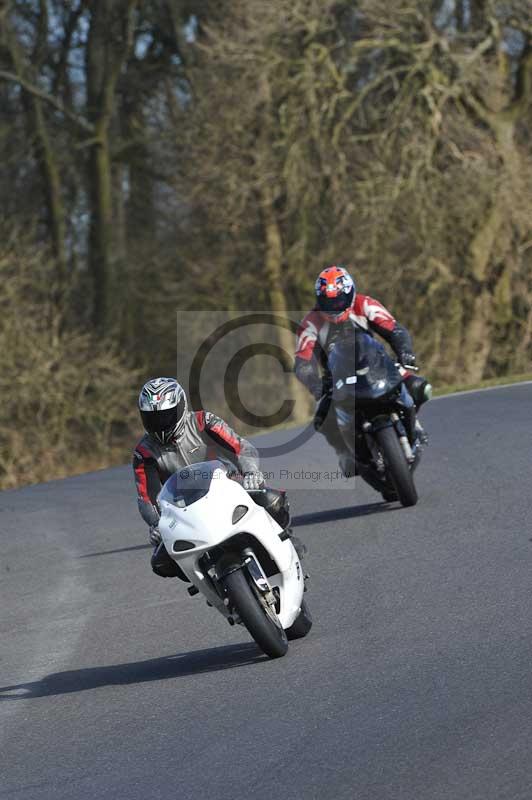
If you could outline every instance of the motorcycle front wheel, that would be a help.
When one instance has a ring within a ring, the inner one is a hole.
[[[400,502],[403,507],[413,506],[419,501],[411,470],[405,456],[395,430],[392,426],[378,430],[374,435],[385,462],[388,473],[396,490]]]
[[[251,586],[243,569],[239,568],[226,575],[223,579],[223,584],[231,606],[238,615],[252,637],[266,655],[272,658],[277,658],[286,654],[288,647],[287,636],[274,612],[268,612],[254,590]]]

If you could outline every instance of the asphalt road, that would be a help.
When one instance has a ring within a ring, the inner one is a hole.
[[[307,598],[316,622],[308,638],[292,643],[287,656],[273,662],[262,656],[243,628],[231,628],[198,597],[190,598],[183,583],[151,575],[144,529],[136,510],[130,468],[120,468],[0,494],[0,797],[24,800],[215,798],[221,800],[273,796],[289,799],[404,800],[528,800],[532,797],[532,529],[530,516],[532,473],[532,385],[517,386],[441,399],[430,404],[423,416],[432,441],[416,477],[421,501],[413,510],[381,503],[372,490],[358,481],[352,489],[311,487],[291,490],[297,532],[309,546],[308,568],[312,576]],[[335,463],[318,436],[282,463],[324,468]]]

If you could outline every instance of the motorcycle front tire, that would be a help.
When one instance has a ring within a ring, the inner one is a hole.
[[[280,624],[276,624],[267,613],[250,584],[243,568],[238,568],[226,575],[222,580],[231,606],[238,615],[252,637],[265,654],[272,658],[277,658],[286,654],[288,647],[287,635]]]
[[[374,435],[385,462],[387,470],[402,506],[407,507],[416,505],[418,497],[412,473],[398,438],[394,427],[390,426],[380,429]]]

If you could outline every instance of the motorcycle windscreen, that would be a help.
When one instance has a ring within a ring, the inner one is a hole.
[[[160,492],[158,499],[180,507],[190,506],[206,495],[209,491],[213,480],[217,477],[215,473],[218,471],[218,477],[222,477],[220,472],[227,473],[227,467],[223,462],[216,460],[205,462],[199,462],[186,467],[173,474],[166,482]]]
[[[382,400],[397,390],[402,380],[400,373],[384,347],[370,335],[357,329],[353,338],[336,343],[329,356],[329,365],[333,379],[333,397],[336,403],[363,402]]]

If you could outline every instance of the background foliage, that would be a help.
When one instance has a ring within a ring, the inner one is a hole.
[[[468,381],[529,370],[532,343],[532,137],[532,10],[528,0],[271,0],[200,0],[4,0],[0,5],[0,188],[4,222],[0,260],[2,275],[0,377],[5,398],[0,415],[3,487],[126,458],[134,429],[134,394],[146,376],[176,372],[176,310],[266,310],[278,313],[312,306],[314,276],[328,260],[351,262],[360,289],[381,299],[413,333],[423,369],[435,382]],[[309,410],[300,396],[300,414]]]

